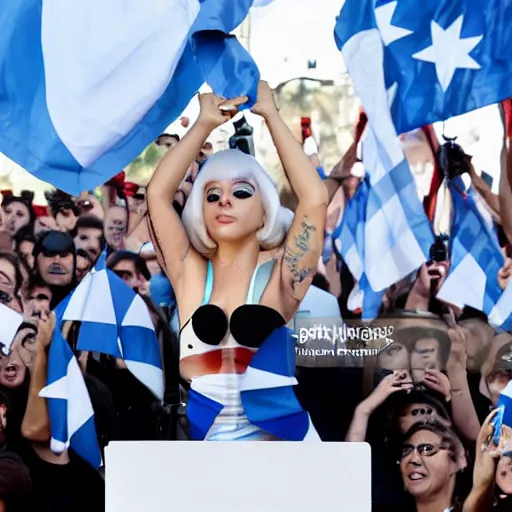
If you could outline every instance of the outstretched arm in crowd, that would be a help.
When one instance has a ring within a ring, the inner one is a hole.
[[[300,144],[293,135],[280,115],[268,83],[261,81],[258,90],[258,100],[252,111],[265,119],[287,177],[298,201],[294,219],[286,239],[284,257],[279,280],[269,283],[269,289],[279,286],[278,293],[270,292],[266,298],[276,302],[272,306],[283,314],[286,320],[291,319],[311,284],[323,246],[324,232],[328,199],[327,189]]]
[[[480,425],[473,401],[471,395],[467,378],[467,359],[465,335],[462,329],[456,325],[455,319],[453,314],[447,318],[449,328],[448,331],[451,341],[451,352],[446,366],[446,370],[452,389],[452,413],[453,423],[464,437],[472,442],[477,439],[480,429]]]
[[[500,205],[499,196],[493,193],[491,189],[487,183],[477,173],[472,163],[470,163],[469,168],[469,175],[471,179],[473,185],[476,190],[480,195],[490,209],[496,222],[501,223],[500,212]]]
[[[197,121],[179,143],[163,157],[156,169],[147,189],[148,213],[148,222],[151,238],[156,250],[160,265],[164,268],[171,282],[179,301],[188,291],[183,289],[184,276],[188,274],[206,274],[206,267],[200,255],[192,248],[186,232],[177,213],[172,205],[173,199],[191,164],[195,159],[210,134],[214,129],[230,119],[237,111],[237,107],[246,102],[247,98],[238,98],[228,101],[218,98],[212,94],[200,95],[201,112]],[[230,110],[221,110],[223,104],[234,107]]]
[[[509,140],[505,142],[502,152],[502,164],[499,188],[499,193],[500,213],[502,226],[509,243],[512,243],[512,185],[509,179],[509,174],[512,169],[512,141]]]
[[[366,438],[369,419],[371,415],[381,405],[385,402],[388,397],[397,392],[403,391],[407,391],[413,388],[413,384],[408,371],[404,370],[398,370],[383,378],[382,380],[372,393],[356,407],[353,418],[346,436],[346,442],[364,442]]]
[[[491,423],[497,411],[493,411],[486,419],[478,435],[476,443],[476,454],[473,473],[473,487],[463,506],[462,512],[487,512],[493,508],[494,493],[496,464],[495,456],[492,452],[493,445],[488,449],[484,449],[484,444],[493,432],[493,428]]]
[[[33,342],[25,341],[25,348],[26,360],[24,361],[30,372],[30,383],[28,401],[21,427],[21,431],[24,438],[34,442],[44,442],[49,441],[51,436],[50,427],[50,423],[46,399],[39,396],[40,391],[47,385],[47,353],[55,326],[55,317],[53,313],[49,319],[40,319],[38,323],[38,332]]]

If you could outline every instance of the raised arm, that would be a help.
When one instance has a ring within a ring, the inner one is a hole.
[[[280,295],[281,305],[279,309],[287,317],[291,318],[310,286],[322,248],[328,198],[327,190],[310,160],[279,114],[269,84],[261,81],[258,90],[258,100],[252,111],[262,116],[265,120],[279,155],[288,180],[298,199],[298,203],[293,223],[286,239],[280,278]]]
[[[502,164],[499,188],[499,193],[500,213],[502,226],[509,243],[512,243],[512,184],[510,181],[509,177],[512,167],[512,141],[506,140],[502,152]]]
[[[172,205],[173,200],[180,184],[185,177],[190,165],[195,159],[212,130],[229,120],[237,111],[237,107],[246,102],[248,98],[239,98],[229,101],[229,105],[234,107],[230,110],[221,111],[220,107],[227,102],[211,94],[200,95],[200,114],[197,121],[190,130],[176,146],[166,154],[157,167],[147,189],[148,215],[148,224],[150,235],[156,250],[160,264],[165,270],[179,299],[182,279],[187,267],[195,271],[198,266],[203,264],[202,259],[196,251],[192,249],[189,239],[178,215]]]

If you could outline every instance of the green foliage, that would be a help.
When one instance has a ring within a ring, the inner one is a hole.
[[[127,176],[145,179],[149,178],[152,174],[164,151],[153,143],[152,143],[136,158],[133,161],[126,169]]]

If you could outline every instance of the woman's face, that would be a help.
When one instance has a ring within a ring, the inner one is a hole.
[[[391,370],[400,370],[409,369],[409,354],[407,348],[403,345],[397,342],[393,342],[378,354],[378,367],[382,369]]]
[[[16,234],[19,229],[29,224],[30,220],[30,215],[28,207],[24,204],[18,201],[14,201],[7,205],[4,209],[4,220],[5,228],[12,236]]]
[[[423,500],[440,494],[445,488],[451,484],[451,480],[457,472],[457,466],[450,451],[441,445],[442,441],[440,436],[432,432],[424,430],[415,433],[404,443],[400,463],[400,468],[405,489],[417,500]]]
[[[258,230],[264,226],[264,212],[260,194],[252,183],[245,180],[219,180],[207,183],[204,189],[204,199],[203,208],[206,227],[211,238],[216,242],[236,242],[253,237]]]
[[[504,494],[512,495],[512,455],[508,455],[506,456],[502,456],[499,460],[496,471],[496,483]]]
[[[33,254],[34,242],[28,240],[24,240],[19,244],[18,249],[19,254],[23,257],[26,262],[29,266],[32,270],[34,266],[34,259]]]
[[[8,388],[14,389],[20,387],[24,381],[26,373],[26,367],[22,360],[19,351],[13,348],[10,352],[8,356],[0,356],[0,384]]]
[[[73,210],[67,208],[63,208],[56,214],[55,218],[56,222],[60,229],[70,232],[74,229],[76,225],[77,219]]]

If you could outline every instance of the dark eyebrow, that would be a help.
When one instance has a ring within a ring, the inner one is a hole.
[[[12,281],[10,277],[4,272],[0,271],[0,276],[4,277],[7,281],[12,284]]]

